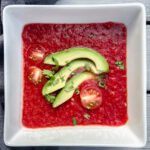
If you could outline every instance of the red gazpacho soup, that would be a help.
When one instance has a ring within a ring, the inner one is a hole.
[[[124,24],[112,22],[108,22],[106,23],[74,24],[43,24],[37,23],[25,25],[22,33],[23,51],[23,109],[22,122],[25,127],[32,128],[54,127],[61,126],[90,125],[96,125],[119,126],[123,125],[128,121],[127,106],[127,78],[126,55],[126,46],[127,30]]]

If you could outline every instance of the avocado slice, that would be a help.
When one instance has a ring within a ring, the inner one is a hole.
[[[48,64],[55,65],[54,58],[57,60],[60,66],[64,66],[73,60],[81,58],[85,58],[90,60],[94,62],[95,65],[97,70],[99,71],[99,73],[105,72],[109,72],[109,66],[105,58],[97,52],[91,49],[87,48],[73,48],[66,50],[52,54],[46,57],[44,61],[45,64]]]
[[[84,72],[82,73],[81,73],[73,77],[72,79],[68,81],[64,88],[60,91],[55,100],[53,104],[54,109],[55,108],[62,104],[68,100],[72,97],[76,88],[84,81],[90,79],[95,79],[95,77],[92,73],[88,72]]]
[[[53,78],[48,81],[47,82],[44,86],[42,90],[42,94],[45,95],[49,94],[60,89],[64,87],[68,78],[73,71],[81,67],[88,67],[89,70],[87,71],[92,70],[90,71],[96,74],[100,74],[99,73],[96,69],[94,63],[88,60],[77,59],[79,60],[75,60],[70,63],[66,66],[64,67],[58,72],[54,75],[54,78]]]

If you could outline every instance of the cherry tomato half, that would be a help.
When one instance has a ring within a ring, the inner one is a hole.
[[[91,83],[91,87],[90,85],[86,85],[81,88],[80,97],[81,99],[81,103],[84,108],[89,109],[95,109],[99,107],[101,105],[102,101],[102,93],[100,89],[92,84]]]
[[[40,46],[42,45],[35,44],[31,46],[30,46],[28,50],[28,55],[30,60],[33,64],[37,64],[41,63],[44,59],[45,54],[45,50],[44,47]]]
[[[30,81],[36,85],[42,82],[43,74],[42,75],[42,70],[34,66],[33,66],[29,68],[29,76],[28,77]]]
[[[39,51],[32,51],[29,57],[31,59],[36,63],[34,64],[38,64],[43,61],[44,57],[44,53]]]

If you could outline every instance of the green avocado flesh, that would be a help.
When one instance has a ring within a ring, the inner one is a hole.
[[[54,75],[54,78],[50,79],[44,86],[42,90],[42,94],[45,95],[49,94],[60,89],[64,87],[69,76],[70,76],[73,71],[81,67],[87,67],[90,69],[87,71],[90,71],[94,73],[95,74],[99,74],[99,73],[95,67],[95,66],[92,61],[87,60],[83,60],[77,59],[79,60],[75,60],[70,63],[66,66],[64,67],[58,72]]]
[[[64,66],[73,60],[78,59],[85,58],[91,60],[95,64],[96,68],[99,73],[105,72],[109,72],[109,66],[107,62],[104,57],[97,52],[91,49],[87,48],[70,48],[72,49],[68,49],[60,52],[55,53],[50,55],[45,58],[44,63],[47,64],[55,65],[54,59],[52,58],[55,58],[58,62],[60,66]]]
[[[65,102],[70,99],[73,95],[76,88],[84,81],[90,79],[95,79],[95,77],[92,73],[88,72],[85,72],[81,73],[75,76],[70,80],[68,81],[64,88],[60,91],[55,100],[53,104],[54,109],[56,107],[57,107]]]

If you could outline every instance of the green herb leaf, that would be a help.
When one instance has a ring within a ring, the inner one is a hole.
[[[104,79],[105,78],[104,74],[102,74],[98,77],[101,79]]]
[[[49,81],[49,85],[52,85],[55,79],[55,75],[54,77],[53,75]]]
[[[73,72],[72,71],[71,75],[75,75],[77,73]]]
[[[90,107],[89,105],[85,108],[90,109],[91,109],[91,105]]]
[[[54,82],[52,83],[53,85],[54,86],[59,83],[60,79],[59,81],[59,78],[56,79],[52,81]]]
[[[126,69],[124,68],[124,64],[117,66],[122,70]]]
[[[45,70],[45,69],[41,72],[45,75],[47,75],[44,77],[48,78],[50,78],[55,74],[51,71],[49,70]]]
[[[101,74],[97,79],[97,81],[100,81],[105,78],[104,74]]]
[[[117,62],[116,60],[115,65],[119,65],[123,64],[123,61],[121,60],[118,61]]]
[[[64,76],[61,76],[60,78],[62,82],[65,81]]]
[[[91,34],[87,37],[93,38],[94,36],[94,34]]]
[[[75,89],[73,85],[71,85],[66,89],[64,90],[67,92],[69,92]]]
[[[52,59],[56,66],[54,68],[53,66],[53,71],[54,71],[58,70],[59,66],[59,64],[56,58],[52,57]]]
[[[77,123],[76,118],[74,116],[72,119],[74,127],[75,125],[76,127]]]
[[[60,73],[59,76],[61,81],[64,82],[65,81],[64,77],[66,76],[62,75],[62,73]]]
[[[90,71],[90,67],[88,63],[84,65],[86,66],[85,67],[86,71]]]
[[[117,66],[122,70],[126,69],[125,68],[122,60],[118,60],[120,61],[116,61],[115,64]]]
[[[78,87],[76,90],[76,94],[79,95],[80,93],[80,91]]]
[[[106,91],[107,87],[105,81],[106,80],[101,80],[103,81],[99,81],[99,86],[103,88],[105,88]]]
[[[46,95],[45,97],[47,101],[53,103],[55,100],[55,96],[53,95]]]
[[[90,119],[90,115],[88,114],[84,114],[84,119],[85,117],[88,121]]]

